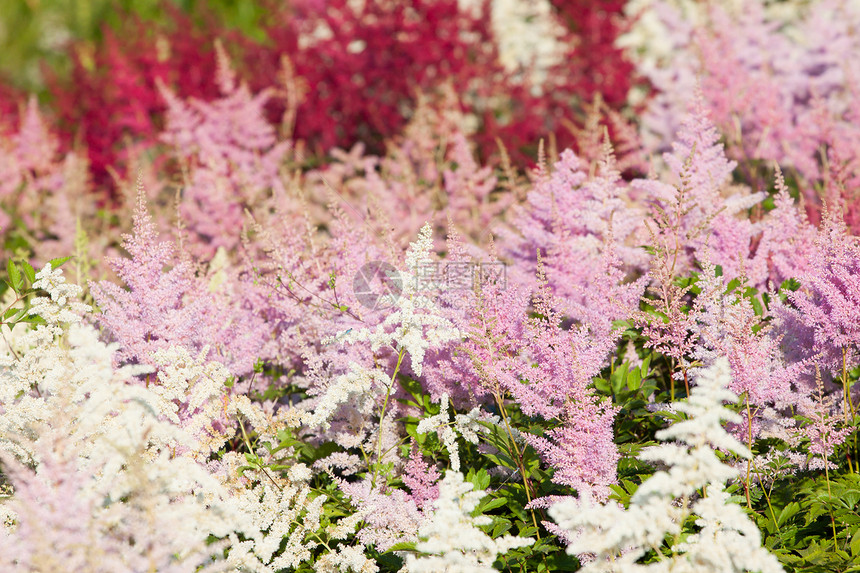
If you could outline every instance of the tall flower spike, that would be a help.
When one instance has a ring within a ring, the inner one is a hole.
[[[236,302],[222,293],[211,293],[206,280],[196,276],[191,263],[178,257],[170,241],[160,241],[156,227],[146,208],[144,189],[139,188],[137,206],[134,213],[133,234],[123,236],[123,245],[132,258],[114,257],[108,262],[127,289],[106,280],[90,284],[93,296],[103,313],[98,318],[121,347],[118,357],[124,361],[154,365],[151,355],[153,351],[179,345],[197,353],[208,346],[210,354],[206,358],[218,360],[227,366],[233,374],[240,375],[252,370],[255,359],[263,353],[262,346],[267,335],[260,322],[255,322],[250,312],[236,310]]]
[[[431,227],[429,223],[423,226],[417,240],[410,245],[405,258],[408,273],[404,279],[402,294],[394,301],[395,309],[375,330],[355,328],[338,336],[345,342],[370,341],[374,350],[387,345],[394,345],[399,351],[404,350],[410,357],[412,369],[416,376],[421,376],[424,357],[429,348],[459,339],[461,335],[451,322],[441,315],[435,303],[427,296],[419,292],[419,279],[422,266],[432,262],[430,254],[433,247]]]
[[[834,370],[842,368],[843,349],[850,364],[856,363],[856,354],[860,345],[860,242],[856,236],[851,236],[839,212],[826,212],[824,223],[815,241],[815,250],[807,272],[800,277],[802,288],[789,294],[789,298],[796,308],[795,317],[814,332],[814,351],[822,353],[821,363]]]

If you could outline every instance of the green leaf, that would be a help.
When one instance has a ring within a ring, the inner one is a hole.
[[[777,524],[780,526],[797,513],[800,509],[800,504],[796,502],[790,502],[787,506],[783,508],[779,515],[777,519]]]
[[[493,531],[492,529],[491,537],[495,539],[496,538],[504,534],[512,528],[512,524],[510,520],[503,518],[497,518],[494,522]]]
[[[618,394],[622,392],[625,379],[627,375],[629,367],[629,363],[625,362],[617,369],[613,372],[610,378],[611,385],[613,394]]]
[[[22,261],[22,265],[24,273],[26,277],[31,285],[35,281],[35,271],[31,264],[26,261]]]
[[[23,284],[22,275],[20,270],[10,258],[7,262],[7,272],[10,280],[10,284],[15,292],[19,292]]]
[[[797,279],[789,278],[782,282],[779,288],[779,291],[783,291],[785,290],[792,291],[796,291],[801,287],[800,283]]]
[[[389,548],[385,553],[392,553],[398,551],[404,551],[417,552],[416,546],[416,542],[411,541],[409,542],[403,542],[397,543]]]
[[[644,379],[648,377],[650,364],[651,358],[651,354],[650,354],[644,358],[641,366],[640,367],[640,379]]]
[[[32,324],[45,324],[45,319],[38,315],[28,315],[21,318],[18,322],[22,322]]]
[[[52,270],[54,270],[58,268],[64,264],[73,257],[67,256],[65,257],[61,257],[50,260],[49,262],[51,266]]]
[[[486,490],[490,483],[490,477],[485,469],[482,468],[476,472],[474,469],[470,469],[465,479],[474,485],[474,490]]]
[[[638,390],[641,385],[641,371],[638,369],[633,369],[628,373],[627,380],[627,387],[630,391],[634,391]]]
[[[503,498],[497,498],[493,499],[490,499],[485,502],[480,504],[477,509],[479,513],[485,513],[492,510],[503,506],[507,504],[507,500]]]

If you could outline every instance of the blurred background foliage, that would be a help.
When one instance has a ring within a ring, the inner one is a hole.
[[[129,16],[145,22],[167,19],[171,10],[182,11],[198,24],[215,19],[221,28],[233,29],[254,40],[262,41],[266,37],[260,26],[267,12],[262,2],[256,0],[0,0],[0,81],[25,92],[36,93],[42,98],[46,95],[45,66],[62,77],[70,73],[71,63],[66,47],[75,45],[83,60],[87,60],[87,52],[93,52],[103,39],[106,26],[116,31]]]

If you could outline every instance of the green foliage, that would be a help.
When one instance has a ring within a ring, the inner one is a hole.
[[[860,475],[847,472],[835,475],[811,475],[798,479],[793,476],[777,481],[768,495],[769,505],[763,490],[758,487],[752,514],[762,532],[764,545],[772,552],[777,555],[788,571],[809,572],[839,572],[860,571]]]
[[[0,326],[5,325],[11,328],[18,323],[26,323],[37,324],[45,322],[41,317],[29,314],[30,304],[32,297],[39,294],[39,289],[32,287],[36,280],[36,271],[28,261],[24,260],[17,262],[10,258],[6,265],[6,277],[0,286],[0,294],[12,293],[11,302],[3,306],[0,318]],[[53,269],[59,268],[72,257],[62,257],[49,261]]]

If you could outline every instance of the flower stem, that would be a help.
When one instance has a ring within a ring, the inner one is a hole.
[[[498,393],[494,393],[494,397],[496,401],[502,416],[508,436],[516,454],[516,462],[522,477],[528,503],[532,502],[532,486],[527,476],[524,464],[523,456],[512,434],[505,408],[501,398]],[[535,527],[537,540],[540,540],[540,534],[534,510],[532,508],[530,511],[534,527]]]
[[[394,384],[405,354],[405,348],[401,348],[398,353],[397,362],[390,382],[387,387],[384,402],[380,413],[377,446],[377,457],[372,480],[372,487],[374,489],[382,460],[382,442],[383,422],[387,407]]]

